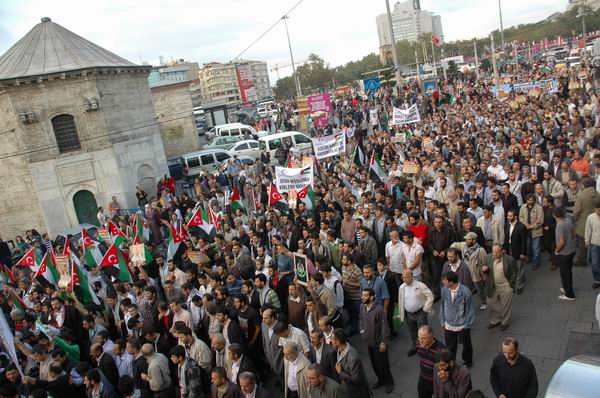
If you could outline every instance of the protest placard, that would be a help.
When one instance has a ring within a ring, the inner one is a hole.
[[[400,125],[419,122],[421,120],[417,106],[414,104],[407,109],[393,108],[392,125]]]
[[[276,176],[275,183],[279,193],[287,192],[291,189],[301,190],[303,188],[308,185],[313,185],[313,169],[311,164],[309,166],[301,168],[287,168],[276,166],[275,171]]]
[[[307,258],[305,255],[298,253],[293,253],[294,266],[294,270],[296,278],[299,284],[304,285],[302,286],[307,286],[309,278],[308,270],[307,265]]]
[[[332,135],[315,138],[311,141],[313,141],[314,150],[316,158],[320,160],[326,158],[339,155],[345,153],[346,141],[344,132],[339,132],[338,134]]]

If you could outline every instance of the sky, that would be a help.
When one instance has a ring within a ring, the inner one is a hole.
[[[231,61],[300,0],[144,0],[104,0],[87,4],[79,0],[0,0],[0,55],[39,22],[42,17],[50,17],[53,21],[95,43],[133,62],[147,62],[157,66],[161,55],[165,60],[180,59],[202,63]],[[304,0],[289,14],[288,25],[295,63],[303,61],[312,53],[318,54],[332,66],[340,65],[377,51],[378,39],[375,17],[385,12],[385,0]],[[445,41],[486,36],[490,31],[499,27],[498,0],[421,0],[421,9],[441,15]],[[280,23],[243,54],[242,58],[268,61],[272,85],[278,77],[291,74],[290,57],[284,24]],[[538,21],[557,11],[565,11],[567,0],[526,1],[520,0],[502,0],[502,8],[504,27]],[[390,0],[391,8],[396,1]]]

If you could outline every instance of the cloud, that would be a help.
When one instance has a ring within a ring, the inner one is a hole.
[[[157,64],[161,54],[165,59],[178,58],[204,63],[215,61],[225,62],[233,59],[299,0],[172,0],[168,2],[156,0],[137,1],[131,0],[107,0],[90,5],[77,0],[3,0],[0,6],[0,53],[4,52],[45,16],[91,41],[134,62],[144,61]],[[334,67],[378,51],[378,40],[375,17],[385,11],[385,4],[380,0],[304,0],[290,15],[288,24],[295,62],[303,61],[312,53],[317,53]],[[421,0],[421,8],[441,15],[446,40],[464,39],[485,35],[499,26],[496,0]],[[279,69],[280,77],[291,74],[289,50],[284,25],[279,23],[255,45],[243,54],[244,59],[266,60],[272,69],[276,63],[284,66]],[[525,2],[521,0],[502,0],[505,27],[520,23],[537,21],[566,6],[566,0],[547,0],[543,2]],[[273,84],[276,77],[276,71],[270,73]]]

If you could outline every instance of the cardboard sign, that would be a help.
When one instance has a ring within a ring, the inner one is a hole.
[[[130,248],[130,258],[133,263],[136,263],[145,264],[145,249],[143,244],[137,244],[135,245],[131,245]]]
[[[419,166],[417,163],[410,161],[406,161],[403,166],[402,169],[402,173],[405,174],[417,174],[419,170]]]
[[[191,262],[197,265],[200,265],[205,263],[208,256],[204,256],[201,252],[188,250],[186,253]],[[210,261],[210,260],[211,259],[207,260]]]
[[[71,282],[70,273],[70,269],[69,256],[59,255],[55,255],[55,259],[56,269],[60,276],[58,283],[58,287],[62,289],[66,289]]]
[[[307,258],[305,255],[298,253],[293,253],[294,266],[294,270],[298,283],[304,286],[307,286],[309,280],[309,276],[307,264]]]
[[[112,242],[109,231],[105,228],[99,228],[97,231],[99,239],[104,241],[107,245],[111,246]]]

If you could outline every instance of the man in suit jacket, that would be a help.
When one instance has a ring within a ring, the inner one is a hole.
[[[511,311],[513,290],[517,277],[518,268],[516,262],[511,256],[503,253],[501,245],[494,245],[491,253],[485,257],[483,270],[487,275],[487,281],[485,287],[487,299],[489,319],[488,330],[500,325],[501,329],[505,330],[511,322]]]
[[[211,387],[211,398],[240,398],[241,396],[238,386],[227,378],[226,370],[221,367],[215,367],[211,373],[212,386]]]
[[[302,353],[302,348],[296,343],[292,341],[288,341],[283,348],[284,358],[284,398],[303,398],[308,396],[308,384],[306,376],[306,372],[310,362]]]
[[[228,366],[227,368],[228,378],[234,382],[239,385],[240,374],[244,372],[248,372],[256,374],[256,368],[254,364],[248,356],[244,354],[243,348],[240,344],[232,343],[228,348]]]
[[[279,344],[279,336],[273,330],[273,328],[277,322],[276,314],[274,310],[268,309],[262,312],[261,334],[263,341],[263,347],[267,361],[276,377],[278,382],[282,385],[283,383],[283,355],[282,348]]]
[[[353,347],[349,345],[345,331],[342,329],[336,329],[333,333],[332,340],[332,344],[337,351],[336,357],[337,361],[336,366],[336,372],[341,383],[347,392],[351,392],[353,398],[372,398],[372,392],[362,364],[360,355]]]
[[[59,297],[53,297],[51,301],[52,308],[55,315],[55,319],[62,319],[62,323],[59,322],[58,327],[63,327],[67,328],[72,332],[76,342],[81,348],[81,344],[88,338],[87,332],[82,325],[82,318],[80,312],[75,308],[65,304],[63,300]]]
[[[313,330],[310,336],[311,345],[309,357],[311,363],[320,363],[323,374],[327,377],[337,381],[337,374],[335,370],[335,366],[337,359],[337,352],[330,344],[326,344],[323,332],[317,329],[318,330]]]
[[[516,261],[518,270],[515,285],[515,287],[517,294],[522,293],[524,285],[524,264],[526,260],[527,250],[527,231],[524,224],[519,221],[516,211],[512,210],[507,213],[507,222],[504,229],[505,235],[504,243],[503,247],[506,253],[510,255]]]
[[[257,384],[256,376],[250,372],[241,372],[238,377],[239,379],[239,384],[241,393],[251,396],[255,398],[273,398],[269,391],[262,387]]]
[[[118,369],[113,358],[110,354],[104,352],[102,346],[97,343],[93,343],[90,349],[90,356],[96,363],[98,368],[111,384],[111,385],[116,386],[118,382],[119,378],[119,374]]]

